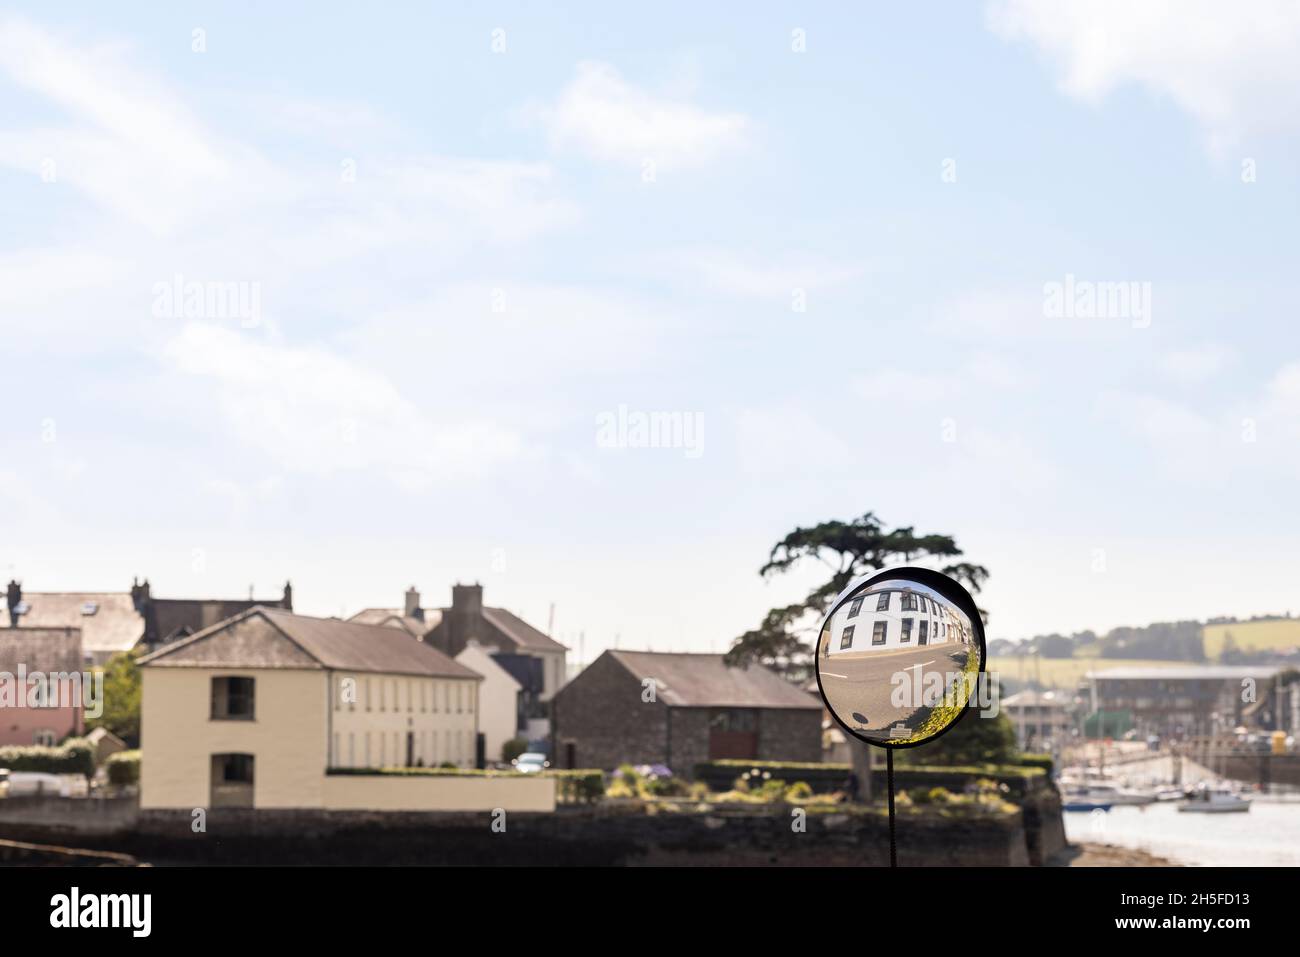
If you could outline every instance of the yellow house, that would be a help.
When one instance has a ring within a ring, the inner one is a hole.
[[[501,806],[527,810],[553,810],[553,782],[502,778],[402,777],[358,774],[355,769],[475,764],[480,675],[400,629],[298,615],[260,605],[142,658],[142,808],[200,808],[228,806],[271,808],[471,809]],[[328,774],[329,769],[353,769],[352,773]]]

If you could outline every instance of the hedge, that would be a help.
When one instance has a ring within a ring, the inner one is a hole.
[[[1022,753],[1016,763],[1024,767],[1035,767],[1043,769],[1049,776],[1052,774],[1054,766],[1052,756],[1046,753]]]
[[[128,750],[113,754],[107,760],[105,765],[108,782],[116,786],[137,785],[140,778],[141,756],[141,750]]]
[[[91,744],[84,739],[70,739],[58,747],[34,746],[0,746],[0,768],[21,772],[41,772],[59,774],[80,774],[90,778],[95,773],[95,753]]]
[[[695,765],[695,779],[703,781],[714,791],[728,791],[736,778],[747,771],[756,769],[769,774],[771,779],[791,783],[804,781],[817,793],[826,793],[844,789],[852,768],[849,764],[727,760],[719,760]],[[1020,765],[915,766],[895,767],[895,789],[942,786],[960,792],[968,782],[981,778],[989,778],[1008,785],[1013,794],[1020,795],[1041,787],[1048,779],[1048,772],[1036,760]],[[873,771],[873,786],[876,794],[883,794],[886,783],[886,768],[877,766]]]
[[[601,800],[605,793],[605,775],[600,769],[563,769],[542,771],[543,776],[558,780],[558,797],[563,803],[594,803]]]

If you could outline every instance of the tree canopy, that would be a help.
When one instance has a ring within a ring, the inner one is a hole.
[[[911,526],[888,529],[871,511],[849,521],[832,520],[808,528],[798,527],[775,545],[759,572],[765,579],[782,574],[807,561],[819,561],[827,567],[830,576],[801,602],[771,609],[757,627],[736,638],[725,659],[732,666],[758,661],[792,678],[810,674],[815,629],[837,595],[855,578],[895,565],[916,564],[934,568],[962,582],[976,593],[989,574],[985,567],[958,560],[963,554],[951,535],[920,534]]]

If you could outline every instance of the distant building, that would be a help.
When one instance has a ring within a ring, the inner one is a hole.
[[[557,766],[615,768],[624,763],[669,765],[678,774],[691,774],[696,763],[722,758],[818,762],[822,751],[822,702],[763,666],[727,668],[722,655],[607,650],[561,690],[552,702],[554,757]]]
[[[1131,727],[1142,733],[1169,735],[1196,735],[1211,734],[1230,729],[1242,723],[1243,716],[1251,701],[1245,692],[1251,689],[1255,698],[1262,697],[1280,668],[1273,666],[1176,665],[1167,667],[1118,667],[1088,672],[1080,689],[1091,713],[1128,715]]]
[[[56,745],[68,737],[80,734],[83,728],[84,689],[82,680],[81,637],[76,628],[11,627],[0,630],[0,745]]]
[[[1072,714],[1073,706],[1073,697],[1065,692],[1054,690],[1041,691],[1028,689],[1001,699],[1001,709],[1015,727],[1019,748],[1030,751],[1047,750],[1071,737],[1075,724]]]
[[[482,676],[483,680],[479,687],[479,729],[484,739],[486,761],[493,762],[502,760],[502,750],[505,743],[520,736],[521,720],[521,686],[509,672],[501,666],[490,652],[472,641],[454,660]]]
[[[103,726],[92,729],[85,737],[95,750],[95,762],[97,767],[103,765],[112,755],[128,749],[127,743],[121,738]]]
[[[944,644],[951,642],[970,643],[972,632],[970,622],[957,611],[925,590],[893,582],[883,582],[841,606],[828,622],[830,640],[822,645],[822,654],[828,656]]]
[[[329,769],[432,766],[448,762],[460,767],[475,766],[480,675],[398,629],[296,615],[280,609],[256,607],[142,658],[141,746],[147,755],[142,767],[141,807],[337,807],[357,784],[326,775]],[[375,793],[384,801],[400,784]]]
[[[210,599],[154,599],[148,580],[141,583],[137,578],[128,592],[24,592],[19,581],[10,581],[7,590],[8,625],[42,628],[74,628],[80,632],[82,662],[97,666],[105,664],[113,655],[139,648],[148,652],[168,642],[186,636],[258,604],[292,610],[292,588],[287,582],[281,599],[269,601]]]
[[[547,740],[550,734],[547,704],[566,680],[566,647],[505,609],[484,606],[482,585],[453,585],[451,606],[444,608],[422,607],[419,592],[413,587],[407,591],[403,608],[367,608],[352,617],[352,621],[401,627],[453,657],[458,656],[472,641],[491,653],[496,663],[509,672],[520,685],[520,736],[530,740]]]

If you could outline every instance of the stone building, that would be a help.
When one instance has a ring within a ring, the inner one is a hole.
[[[695,764],[720,758],[816,762],[821,760],[821,702],[763,666],[728,667],[719,654],[663,653],[607,650],[560,691],[552,702],[552,759],[558,767],[595,767],[611,769],[623,764],[665,764],[678,774],[691,775]]]

